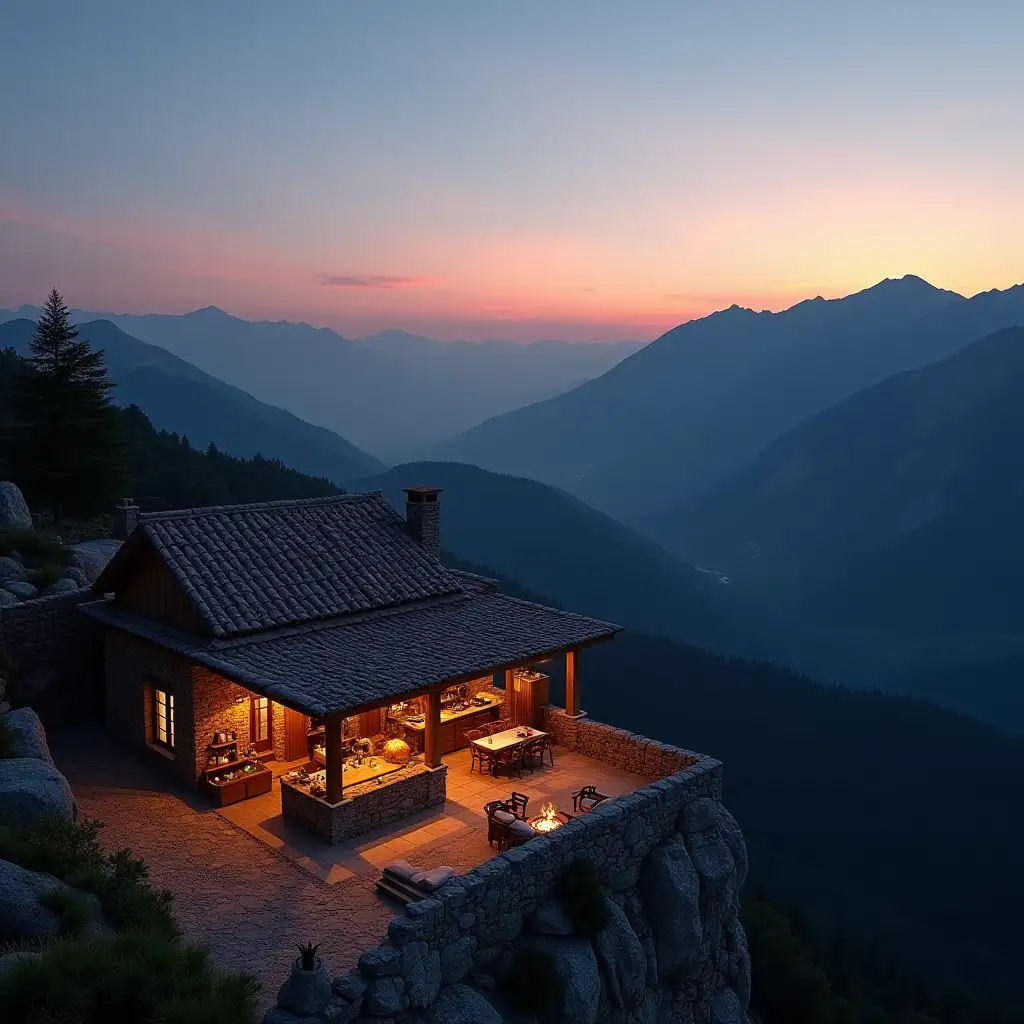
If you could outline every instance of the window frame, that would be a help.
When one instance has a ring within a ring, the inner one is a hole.
[[[153,718],[152,743],[172,753],[175,752],[175,714],[174,693],[168,689],[161,689],[159,684],[155,682],[151,684],[152,696],[152,714]],[[161,737],[161,729],[165,735]]]

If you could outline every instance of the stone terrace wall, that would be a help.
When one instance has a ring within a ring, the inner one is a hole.
[[[684,770],[697,762],[700,756],[664,743],[587,718],[585,714],[575,717],[566,714],[564,709],[548,704],[544,709],[544,729],[553,735],[558,745],[648,779],[660,779]]]
[[[287,782],[281,781],[282,813],[285,818],[298,820],[309,826],[320,836],[333,845],[364,834],[372,830],[405,818],[426,808],[443,804],[445,800],[447,765],[432,769],[416,761],[383,778],[381,785],[371,781],[347,787],[340,804],[332,805]]]
[[[75,592],[37,599],[0,608],[0,644],[14,660],[15,668],[7,699],[15,706],[31,704],[45,722],[52,723],[95,712],[93,634],[90,621],[78,611],[78,605],[93,598],[87,588]]]
[[[738,894],[747,874],[747,856],[742,834],[721,802],[722,764],[710,757],[670,747],[584,719],[571,719],[553,712],[547,717],[560,742],[651,777],[662,764],[676,769],[629,795],[609,799],[558,829],[505,852],[445,884],[434,896],[410,905],[391,922],[385,942],[361,955],[358,969],[334,980],[328,1005],[303,1010],[309,1021],[391,1020],[433,1024],[497,1024],[518,1018],[503,1003],[500,982],[517,950],[536,947],[551,953],[566,987],[563,1020],[575,1024],[745,1024],[750,984],[749,954],[739,918]],[[556,893],[559,877],[578,858],[589,858],[600,872],[610,924],[593,940],[575,934]],[[287,984],[266,1019],[267,1024],[290,1021]]]

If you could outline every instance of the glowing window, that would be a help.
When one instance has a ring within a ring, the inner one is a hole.
[[[154,714],[154,739],[156,743],[173,751],[175,742],[174,707],[174,695],[154,688],[153,692]]]

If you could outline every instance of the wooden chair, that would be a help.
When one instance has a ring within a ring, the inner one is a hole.
[[[513,791],[510,799],[507,804],[512,814],[522,820],[526,820],[526,810],[529,800],[526,795]]]
[[[598,804],[609,797],[597,791],[595,786],[592,785],[582,786],[580,790],[572,794],[573,808],[575,812],[581,813],[591,809]]]
[[[539,766],[543,767],[545,751],[547,753],[551,767],[554,767],[553,754],[553,744],[551,735],[546,735],[538,739],[527,745],[525,756],[527,759],[526,763],[530,766],[532,771],[534,757],[537,758]]]
[[[491,771],[495,776],[498,768],[505,767],[515,771],[518,779],[522,777],[523,759],[524,750],[521,744],[503,749],[491,755]]]
[[[496,841],[499,852],[503,849],[508,837],[508,826],[516,819],[507,803],[501,800],[493,800],[484,805],[484,809],[488,822],[488,842],[491,847]]]
[[[473,741],[477,740],[483,737],[484,733],[481,729],[472,729],[464,731],[463,735],[469,745],[471,753],[471,759],[470,772],[472,773],[475,765],[479,765],[479,770],[483,773],[484,761],[483,754],[475,745]]]

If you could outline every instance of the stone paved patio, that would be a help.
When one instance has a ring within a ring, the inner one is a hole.
[[[529,813],[535,813],[546,800],[571,811],[571,792],[590,782],[611,796],[643,786],[644,780],[578,754],[555,751],[555,767],[524,773],[523,779],[470,775],[468,750],[449,755],[448,798],[446,805],[334,848],[321,843],[280,820],[280,789],[276,782],[271,793],[220,811],[134,760],[130,753],[111,743],[99,723],[52,733],[50,743],[55,760],[70,781],[83,816],[103,821],[102,842],[109,851],[129,847],[149,864],[152,882],[175,893],[175,914],[188,938],[209,945],[219,966],[256,972],[265,982],[264,1003],[271,1003],[300,942],[316,941],[332,974],[353,966],[362,950],[379,942],[395,909],[378,899],[373,885],[384,863],[400,857],[425,868],[447,864],[463,872],[494,855],[487,843],[483,803],[518,791],[530,796]]]

